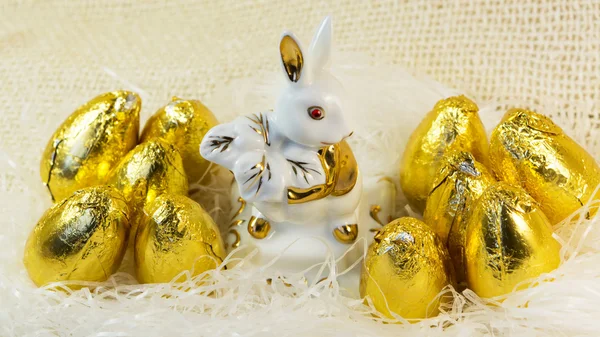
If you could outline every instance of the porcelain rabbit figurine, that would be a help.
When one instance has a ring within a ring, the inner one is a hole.
[[[306,54],[292,33],[286,32],[282,35],[279,46],[282,68],[288,83],[278,98],[274,110],[240,117],[231,122],[214,127],[204,137],[199,150],[203,157],[227,168],[233,172],[238,187],[233,190],[240,195],[241,209],[235,216],[232,226],[236,239],[233,245],[240,244],[240,235],[260,241],[261,254],[267,258],[280,252],[296,239],[309,236],[324,238],[336,256],[342,254],[357,238],[361,230],[358,225],[357,210],[362,194],[362,178],[352,151],[345,139],[353,134],[344,117],[342,84],[329,71],[332,34],[331,18],[327,17],[321,24]],[[291,254],[297,257],[293,263],[322,261],[326,252],[314,246],[309,247],[305,244]],[[252,206],[250,215],[243,216],[245,203]],[[238,233],[238,226],[248,228]]]

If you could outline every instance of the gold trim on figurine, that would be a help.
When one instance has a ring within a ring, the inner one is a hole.
[[[307,188],[288,187],[288,191],[287,196],[288,200],[288,204],[298,204],[321,199],[330,195],[335,196],[341,196],[350,192],[356,184],[358,173],[358,165],[349,145],[345,140],[340,143],[321,148],[318,153],[325,175],[325,183]]]
[[[252,122],[258,126],[258,128],[251,126],[249,127],[253,130],[258,134],[262,136],[264,141],[266,145],[270,146],[269,129],[269,123],[268,119],[264,117],[262,113],[258,113],[260,114],[253,114],[252,117],[245,117],[247,118]]]
[[[248,222],[247,228],[250,235],[256,239],[262,239],[266,238],[270,231],[271,227],[269,222],[263,218],[259,218],[252,216]]]
[[[246,202],[242,197],[238,197],[238,202],[240,202],[240,207],[232,217],[232,220],[236,218],[238,216],[242,214],[246,206]]]
[[[334,229],[332,234],[337,241],[344,244],[350,244],[354,242],[358,236],[358,224],[350,224],[349,225],[345,225],[338,227]]]
[[[234,229],[231,229],[227,232],[234,235],[235,235],[235,240],[231,245],[232,248],[236,248],[240,246],[241,240],[241,239],[240,235],[238,231]]]
[[[286,35],[282,37],[280,44],[280,52],[282,61],[287,75],[290,81],[294,82],[298,82],[303,67],[304,61],[302,52],[298,44],[291,35]]]

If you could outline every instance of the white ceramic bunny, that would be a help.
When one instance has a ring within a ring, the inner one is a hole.
[[[344,117],[342,84],[329,72],[332,34],[331,18],[327,17],[321,24],[306,54],[298,41],[289,31],[282,35],[279,47],[282,67],[288,83],[278,98],[274,110],[240,117],[231,122],[214,127],[205,136],[200,147],[200,154],[208,160],[224,166],[233,172],[242,202],[252,206],[250,217],[242,215],[243,208],[237,213],[232,226],[242,226],[242,234],[234,228],[237,238],[233,245],[240,242],[240,236],[260,240],[261,253],[265,259],[277,254],[297,239],[309,236],[324,238],[336,256],[342,254],[364,229],[359,228],[356,211],[362,196],[362,179],[355,158],[345,139],[353,134]],[[293,263],[308,264],[323,260],[325,250],[305,244],[291,254],[298,258]]]

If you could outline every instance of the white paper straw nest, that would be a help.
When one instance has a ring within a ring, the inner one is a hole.
[[[461,295],[448,288],[441,296],[454,296],[453,306],[444,308],[440,316],[412,324],[381,324],[384,319],[371,316],[374,311],[339,287],[334,275],[325,275],[330,279],[317,284],[306,283],[298,276],[287,276],[285,285],[278,274],[253,265],[248,260],[250,250],[242,247],[229,256],[228,261],[241,261],[236,268],[214,270],[180,284],[138,285],[131,275],[131,256],[126,257],[120,272],[92,290],[69,291],[67,282],[37,289],[29,279],[22,262],[24,244],[30,231],[50,202],[37,177],[23,176],[18,164],[4,153],[0,153],[0,266],[0,336],[303,336],[381,336],[448,335],[472,336],[495,335],[534,336],[548,334],[564,336],[597,335],[600,327],[600,226],[598,218],[564,223],[558,226],[555,234],[563,245],[561,266],[552,273],[540,276],[532,287],[506,296],[503,301],[481,299],[468,290]],[[340,55],[345,65],[336,64],[334,71],[348,88],[348,118],[354,121],[355,134],[350,141],[365,176],[397,176],[398,163],[408,136],[437,100],[460,92],[450,90],[429,79],[414,76],[396,66],[361,66],[369,63],[369,59],[359,59],[354,55]],[[276,95],[279,73],[234,82],[218,89],[215,95],[205,102],[223,122],[236,116],[271,108]],[[580,115],[569,116],[556,114],[550,102],[546,111],[571,136],[584,144],[598,159],[600,152],[585,111]],[[227,193],[223,188],[197,186],[194,194],[221,224],[227,221]],[[515,102],[478,102],[486,128],[491,129],[500,119],[505,108]],[[22,192],[9,194],[8,177],[12,182],[26,187]],[[580,213],[599,205],[597,201],[583,207]],[[335,264],[331,257],[324,259],[324,265]],[[268,277],[274,280],[269,286],[265,281]],[[50,287],[59,287],[64,291],[53,291]]]

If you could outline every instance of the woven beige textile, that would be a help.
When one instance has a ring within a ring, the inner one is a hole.
[[[444,84],[461,90],[479,101],[519,102],[542,110],[549,102],[567,114],[583,114],[595,122],[600,90],[600,0],[512,1],[437,1],[427,0],[405,1],[134,1],[34,1],[14,2],[5,0],[0,8],[0,150],[30,174],[38,175],[39,155],[52,131],[78,106],[99,93],[120,88],[140,90],[144,102],[143,119],[174,96],[208,99],[218,85],[278,67],[277,40],[283,28],[290,28],[306,42],[324,15],[333,14],[336,50],[361,52],[375,57],[376,62],[398,64],[413,71],[427,74]],[[4,186],[4,191],[16,186]]]

